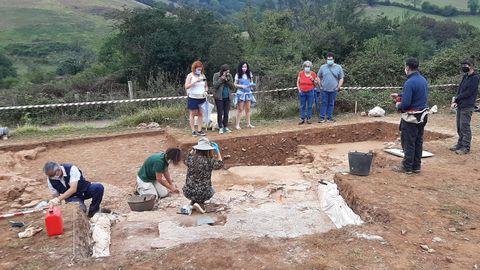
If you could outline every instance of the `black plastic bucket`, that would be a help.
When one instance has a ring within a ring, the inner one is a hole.
[[[348,155],[350,174],[354,175],[363,176],[367,176],[369,175],[372,162],[373,158],[373,154],[372,152],[366,153],[359,152],[355,151],[356,152],[349,152]]]

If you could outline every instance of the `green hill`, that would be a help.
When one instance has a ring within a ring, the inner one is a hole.
[[[385,16],[389,18],[402,17],[408,14],[416,16],[426,16],[440,20],[452,20],[458,22],[464,22],[472,25],[480,29],[480,15],[462,15],[458,16],[446,17],[424,13],[419,11],[414,11],[399,7],[393,6],[389,6],[375,5],[377,6],[369,7],[365,8],[365,16],[376,16],[381,15]],[[437,2],[439,3],[435,3],[440,6],[441,3],[453,4],[457,1],[457,5],[467,1],[443,0],[429,1],[430,3]]]
[[[426,1],[421,1],[421,3],[427,1],[438,6],[443,7],[449,5],[456,7],[459,10],[463,11],[467,11],[469,10],[467,4],[468,0],[424,0]],[[396,2],[405,4],[406,3],[410,1],[398,0],[391,0],[391,2]]]
[[[26,73],[33,68],[54,71],[59,52],[68,53],[70,47],[80,47],[93,50],[97,50],[102,43],[105,37],[111,33],[113,21],[107,18],[110,13],[124,9],[143,8],[147,6],[133,0],[83,0],[79,1],[71,0],[1,0],[0,5],[0,50],[4,50],[7,55],[14,60],[15,65],[21,75]]]

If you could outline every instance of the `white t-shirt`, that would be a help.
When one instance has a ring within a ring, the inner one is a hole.
[[[81,174],[78,168],[77,167],[72,165],[71,169],[70,170],[70,178],[69,183],[76,182],[77,182],[80,180]],[[48,187],[52,195],[57,196],[59,195],[58,191],[53,187],[47,177],[47,181]],[[61,178],[60,181],[66,188],[65,178],[67,174],[63,166],[60,166],[60,169],[61,167],[63,173]]]
[[[192,98],[201,99],[206,97],[205,92],[205,87],[206,81],[201,81],[194,83],[188,90],[187,88],[188,97]],[[190,84],[191,83],[201,79],[206,79],[205,75],[201,74],[202,75],[196,75],[192,73],[189,73],[186,79],[186,82]]]

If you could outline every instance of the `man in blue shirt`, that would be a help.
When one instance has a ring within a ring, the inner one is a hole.
[[[421,167],[421,160],[423,148],[423,144],[424,128],[427,122],[428,108],[427,104],[428,96],[428,84],[426,79],[418,72],[419,62],[416,58],[408,58],[405,64],[405,72],[407,79],[403,87],[403,93],[400,95],[392,94],[396,101],[396,107],[401,113],[402,117],[400,125],[401,135],[401,142],[404,154],[404,157],[401,165],[393,167],[394,171],[410,174],[415,173],[420,173]]]
[[[334,62],[334,55],[331,51],[327,55],[327,63],[321,66],[319,70],[317,75],[321,81],[321,85],[320,94],[322,98],[319,119],[319,123],[325,122],[325,116],[327,116],[327,122],[334,122],[333,116],[334,106],[336,99],[337,92],[340,91],[344,81],[344,73],[342,67]],[[316,109],[318,109],[317,105],[318,103],[316,99]]]

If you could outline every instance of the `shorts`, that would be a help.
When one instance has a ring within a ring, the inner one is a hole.
[[[188,97],[187,106],[189,110],[198,110],[201,104],[205,102],[206,102],[206,98],[198,99]]]

